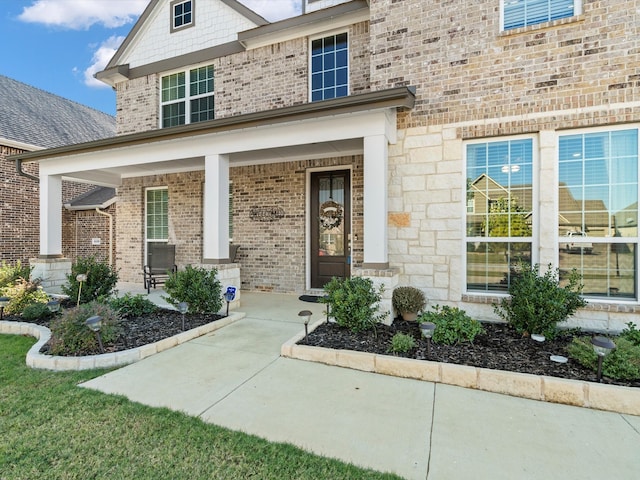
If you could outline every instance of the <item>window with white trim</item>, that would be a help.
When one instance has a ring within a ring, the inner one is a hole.
[[[161,80],[161,124],[162,128],[215,119],[214,106],[214,73],[213,64],[163,76]]]
[[[145,235],[147,244],[153,242],[168,243],[168,187],[152,187],[145,190]]]
[[[171,32],[183,29],[194,25],[195,0],[175,0],[170,4],[171,12]]]
[[[607,297],[637,299],[637,253],[639,240],[638,227],[638,186],[639,137],[638,128],[619,127],[559,135],[558,152],[558,243],[560,272],[568,272],[575,268],[582,275],[583,295],[587,297]]]
[[[532,138],[516,138],[507,140],[474,142],[466,143],[466,196],[467,200],[466,217],[466,287],[468,291],[489,292],[506,292],[518,261],[531,262],[533,226],[533,153],[534,143]]]
[[[538,24],[581,14],[582,0],[501,0],[502,8],[502,30],[508,30]]]
[[[310,87],[310,93],[311,101],[316,101],[347,96],[349,91],[348,79],[349,75],[349,66],[348,37],[347,32],[311,40],[311,49],[310,68],[311,72]]]

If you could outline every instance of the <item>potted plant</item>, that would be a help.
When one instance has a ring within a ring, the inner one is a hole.
[[[407,286],[403,286],[394,288],[392,295],[392,305],[396,313],[397,314],[401,314],[403,319],[411,321],[416,320],[418,313],[422,311],[426,305],[426,298],[423,292],[415,287]]]

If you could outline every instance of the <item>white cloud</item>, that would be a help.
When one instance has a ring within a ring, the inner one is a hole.
[[[150,0],[34,0],[33,4],[24,8],[23,12],[19,15],[19,19],[25,22],[42,24],[77,30],[87,29],[96,23],[108,28],[116,28],[134,21],[142,12]]]
[[[303,0],[240,0],[243,4],[270,21],[275,21],[301,14],[301,5]]]
[[[92,60],[92,64],[84,71],[84,84],[90,87],[101,88],[109,88],[108,85],[94,78],[95,73],[103,70],[118,48],[124,40],[125,37],[121,36],[112,36],[109,39],[102,43],[94,53]]]

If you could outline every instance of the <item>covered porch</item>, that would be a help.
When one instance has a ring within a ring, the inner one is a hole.
[[[260,190],[259,184],[273,175],[274,164],[282,172],[293,173],[304,182],[303,189],[283,190],[297,210],[277,212],[283,218],[303,218],[301,223],[283,224],[281,231],[293,230],[302,235],[291,237],[304,258],[296,257],[294,269],[304,279],[294,287],[279,288],[271,282],[264,287],[241,279],[250,289],[273,291],[298,291],[311,289],[311,260],[312,252],[309,191],[312,173],[337,169],[349,171],[360,169],[362,190],[350,192],[355,215],[362,231],[349,245],[360,242],[360,257],[349,263],[349,275],[388,270],[387,231],[388,146],[396,143],[396,117],[398,109],[412,108],[415,97],[410,89],[402,87],[354,96],[214,120],[207,122],[116,137],[106,140],[30,153],[15,157],[19,163],[38,161],[40,168],[40,257],[34,261],[45,282],[55,283],[54,270],[62,270],[61,182],[65,179],[118,188],[116,266],[120,271],[121,281],[142,283],[142,266],[145,260],[145,208],[142,192],[146,187],[173,185],[172,214],[175,219],[170,235],[175,242],[178,267],[188,264],[211,265],[240,278],[240,266],[230,258],[230,182],[237,184],[253,174],[254,183],[245,184],[234,202],[233,211],[243,211],[234,220],[234,237],[246,215],[279,207],[276,196],[271,189]],[[284,278],[290,273],[281,271],[284,262],[281,256],[277,261],[263,262],[275,272],[274,277]],[[240,247],[240,259],[252,264],[256,261],[246,252],[242,254],[243,239],[233,238]],[[281,238],[274,242],[266,238],[264,244],[275,251],[283,248]],[[265,233],[267,229],[259,225],[253,235]],[[286,184],[291,178],[285,175],[279,181]]]

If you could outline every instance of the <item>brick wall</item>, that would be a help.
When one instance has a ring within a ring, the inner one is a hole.
[[[15,162],[5,159],[9,156],[25,152],[22,150],[0,145],[0,170],[1,174],[0,193],[0,259],[12,263],[19,261],[25,264],[39,255],[39,182],[17,174]],[[98,216],[96,212],[70,212],[63,208],[62,216],[63,232],[62,231],[63,255],[73,260],[78,256],[95,252],[108,259],[107,241],[108,237],[103,238],[102,249],[79,250],[76,245],[76,216]],[[91,189],[95,186],[63,181],[62,188],[63,203]],[[102,238],[105,227],[103,219],[96,222],[80,225],[81,234],[90,236],[99,231]],[[32,175],[38,176],[38,165],[33,163],[24,163],[23,170]]]
[[[287,41],[213,60],[216,117],[220,118],[300,104],[308,101],[308,37]],[[157,129],[159,120],[159,76],[155,74],[117,84],[116,91],[117,133],[120,135]],[[349,28],[350,44],[350,86],[352,94],[362,93],[369,90],[370,67],[369,62],[369,36],[368,21],[353,25]]]
[[[116,84],[116,126],[117,134],[121,135],[157,129],[159,124],[159,80],[157,74],[152,74],[147,76]]]
[[[104,212],[113,215],[113,237],[110,244],[109,218],[98,213],[94,210],[82,211],[69,211],[63,208],[63,255],[67,258],[74,260],[78,258],[94,257],[100,262],[109,263],[109,250],[111,246],[112,262],[115,258],[115,234],[116,224],[115,215],[116,209],[115,205],[110,205]],[[100,239],[100,244],[95,246],[92,242],[96,238]]]
[[[238,261],[241,265],[242,289],[284,292],[302,292],[305,287],[306,260],[305,253],[305,198],[307,169],[332,166],[352,166],[352,229],[359,239],[353,243],[353,263],[362,263],[363,213],[362,206],[363,170],[361,156],[349,157],[230,168],[230,177],[233,187],[233,203],[234,243],[241,245]],[[144,190],[149,187],[167,186],[169,199],[169,243],[176,244],[176,262],[179,268],[191,263],[196,264],[202,262],[202,192],[204,176],[203,171],[177,174],[162,175],[126,180],[118,192],[117,216],[118,224],[116,261],[123,281],[142,282],[142,269],[144,254]],[[278,206],[284,210],[285,217],[275,222],[258,222],[250,219],[250,209],[261,206]]]
[[[491,0],[463,3],[450,1],[426,2],[419,0],[371,0],[371,56],[372,88],[377,90],[402,85],[417,86],[416,109],[400,118],[401,128],[425,125],[473,122],[487,118],[520,116],[508,124],[509,133],[542,129],[571,126],[626,121],[639,113],[621,110],[617,112],[588,112],[567,118],[556,118],[553,112],[632,101],[640,98],[640,79],[637,68],[640,58],[637,37],[640,14],[635,0],[612,2],[584,0],[582,15],[537,26],[500,33],[499,2]],[[525,116],[549,111],[548,117],[521,118]],[[477,132],[471,126],[465,135],[481,135],[492,132]]]

